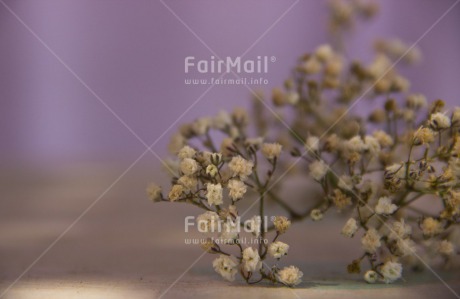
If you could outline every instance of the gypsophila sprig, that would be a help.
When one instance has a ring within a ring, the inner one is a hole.
[[[279,162],[283,154],[283,146],[277,142],[263,142],[264,138],[250,136],[247,131],[248,119],[247,112],[237,108],[228,119],[222,112],[210,121],[198,120],[194,123],[184,125],[181,129],[181,139],[174,135],[171,148],[176,157],[177,170],[178,176],[172,178],[172,186],[166,199],[161,194],[161,188],[152,184],[147,190],[149,197],[154,201],[165,201],[187,203],[201,208],[205,211],[197,217],[195,223],[198,231],[206,236],[201,246],[205,252],[220,255],[213,262],[214,270],[227,280],[233,281],[238,273],[249,285],[264,280],[288,286],[293,286],[301,282],[301,270],[290,267],[279,270],[276,264],[272,267],[266,266],[270,259],[279,260],[288,253],[289,245],[278,240],[280,236],[288,232],[291,222],[286,216],[277,216],[270,220],[266,216],[263,203],[274,195],[270,190],[270,184],[277,175],[277,169],[286,167]],[[248,198],[250,191],[259,198],[259,214],[245,219],[243,230],[239,212],[236,205]],[[226,135],[219,149],[211,136],[214,131],[218,131]],[[240,241],[248,237],[255,240],[256,247],[246,247]],[[179,144],[179,139],[182,147],[174,147]],[[197,147],[196,141],[202,144]]]
[[[460,212],[460,107],[447,107],[442,100],[428,100],[423,94],[411,91],[411,82],[398,71],[398,64],[412,65],[421,59],[420,50],[398,39],[374,41],[372,61],[364,62],[345,56],[346,38],[360,22],[367,22],[378,12],[378,6],[372,1],[334,0],[329,2],[331,42],[317,47],[301,56],[283,87],[274,88],[268,100],[261,92],[254,97],[252,113],[240,107],[231,112],[221,111],[214,117],[203,117],[181,126],[178,132],[172,136],[169,149],[174,158],[167,163],[173,174],[169,190],[153,184],[147,187],[148,198],[155,202],[169,202],[191,204],[202,210],[196,219],[196,228],[205,236],[201,245],[204,251],[215,256],[212,267],[226,280],[233,281],[238,274],[248,285],[264,281],[290,287],[298,285],[303,277],[302,271],[295,266],[277,267],[291,257],[286,255],[295,249],[296,243],[287,244],[278,239],[289,233],[294,223],[309,218],[319,225],[336,216],[343,222],[337,229],[338,242],[357,242],[361,248],[345,267],[350,274],[359,274],[366,283],[391,283],[397,281],[412,268],[419,265],[418,256],[425,256],[424,265],[454,265],[453,260],[458,259]],[[303,192],[304,204],[291,205],[290,195],[281,192],[283,184],[293,176],[301,177],[303,183],[291,194]],[[356,99],[372,101],[372,110],[365,115],[347,112]],[[256,214],[246,215],[250,211],[239,211],[240,203],[259,207]],[[278,114],[272,116],[261,103],[271,101]],[[423,197],[432,203],[422,210],[417,204]],[[275,214],[267,218],[267,204]],[[240,243],[248,237],[252,242],[248,245]]]

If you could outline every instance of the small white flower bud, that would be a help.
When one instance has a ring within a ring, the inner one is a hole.
[[[218,168],[213,164],[211,164],[206,167],[206,174],[207,174],[211,177],[215,177],[218,172]]]
[[[221,184],[212,184],[209,183],[205,186],[207,187],[207,191],[206,195],[208,202],[209,205],[221,205],[223,202],[223,195],[222,188]]]
[[[279,157],[282,149],[282,147],[280,144],[276,143],[264,143],[261,149],[262,153],[267,159],[272,160]]]
[[[286,232],[289,228],[291,224],[291,223],[286,217],[282,216],[276,216],[273,221],[276,231],[280,234],[282,234]]]
[[[153,202],[157,202],[161,201],[162,197],[161,192],[162,192],[162,188],[159,186],[153,183],[147,187],[146,191],[148,195],[148,196]]]
[[[310,212],[310,216],[313,221],[318,221],[322,219],[324,215],[320,209],[314,209]]]
[[[432,128],[433,129],[438,131],[440,130],[449,128],[451,125],[451,121],[449,117],[442,113],[438,112],[433,114],[430,116],[430,125]]]
[[[282,256],[287,255],[289,249],[289,245],[285,243],[278,241],[275,242],[270,244],[268,250],[269,255],[273,257],[273,258],[280,259]]]
[[[365,273],[364,278],[366,282],[372,284],[378,281],[378,276],[377,272],[373,271],[374,270],[370,270]]]

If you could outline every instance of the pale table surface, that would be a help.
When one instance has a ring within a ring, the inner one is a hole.
[[[154,178],[165,183],[166,176],[155,172],[156,166],[145,162],[129,171],[108,191],[104,193],[126,168],[126,166],[90,166],[86,165],[57,167],[53,170],[36,168],[25,171],[6,167],[0,174],[1,201],[0,208],[0,298],[194,298],[440,298],[456,298],[460,291],[460,272],[435,269],[446,285],[428,270],[416,274],[406,271],[402,281],[392,285],[369,285],[363,282],[360,276],[346,275],[345,265],[359,254],[356,242],[342,239],[338,233],[341,223],[328,219],[319,224],[306,221],[295,225],[283,240],[293,246],[284,263],[298,265],[305,274],[303,283],[295,289],[273,287],[268,284],[248,287],[241,280],[231,283],[224,281],[212,270],[211,263],[214,256],[204,255],[199,247],[184,244],[184,216],[197,215],[200,211],[194,207],[177,205],[154,205],[145,198],[144,192],[146,184]]]

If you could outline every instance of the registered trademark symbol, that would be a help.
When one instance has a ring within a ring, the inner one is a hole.
[[[271,56],[270,60],[272,61],[270,62],[275,62],[276,61],[276,57],[275,56]]]

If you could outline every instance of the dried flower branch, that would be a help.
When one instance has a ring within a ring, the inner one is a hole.
[[[347,217],[341,232],[343,237],[360,239],[363,251],[346,267],[350,273],[361,273],[362,261],[368,260],[364,280],[370,284],[379,281],[391,283],[402,277],[403,265],[417,266],[422,256],[425,263],[450,265],[458,254],[460,212],[460,108],[447,109],[440,99],[429,105],[423,95],[409,92],[410,82],[391,66],[396,59],[410,64],[420,58],[420,52],[397,40],[375,42],[375,59],[369,64],[344,59],[345,36],[354,25],[357,18],[368,19],[375,15],[377,8],[373,2],[353,1],[332,1],[330,26],[334,39],[333,45],[321,45],[314,52],[303,55],[283,88],[274,89],[271,98],[276,109],[291,110],[281,119],[257,111],[252,118],[244,109],[237,108],[230,114],[223,112],[214,117],[202,118],[183,126],[170,142],[170,151],[178,157],[172,166],[175,173],[168,196],[164,197],[160,187],[151,184],[146,192],[154,202],[163,201],[193,204],[205,211],[197,219],[199,231],[211,236],[201,245],[206,252],[219,255],[213,262],[214,269],[225,279],[232,281],[238,272],[249,285],[264,280],[288,286],[296,286],[304,275],[298,268],[291,266],[280,269],[276,263],[289,252],[290,246],[278,240],[290,228],[291,223],[307,218],[323,222],[332,209]],[[307,181],[320,187],[322,194],[300,211],[290,206],[273,186],[274,182],[294,173],[303,175]],[[237,205],[255,193],[259,206],[259,212],[243,224],[258,246],[243,248],[239,217],[246,215],[238,211]],[[348,112],[349,106],[362,97],[371,102],[375,108],[365,117]],[[281,212],[268,223],[265,206],[267,200],[276,203]],[[415,204],[423,198],[430,198],[439,205],[437,209],[424,210]],[[251,119],[255,121],[256,137],[250,134]],[[236,254],[230,254],[223,246],[236,249]],[[274,259],[274,266],[267,266],[268,259]]]

